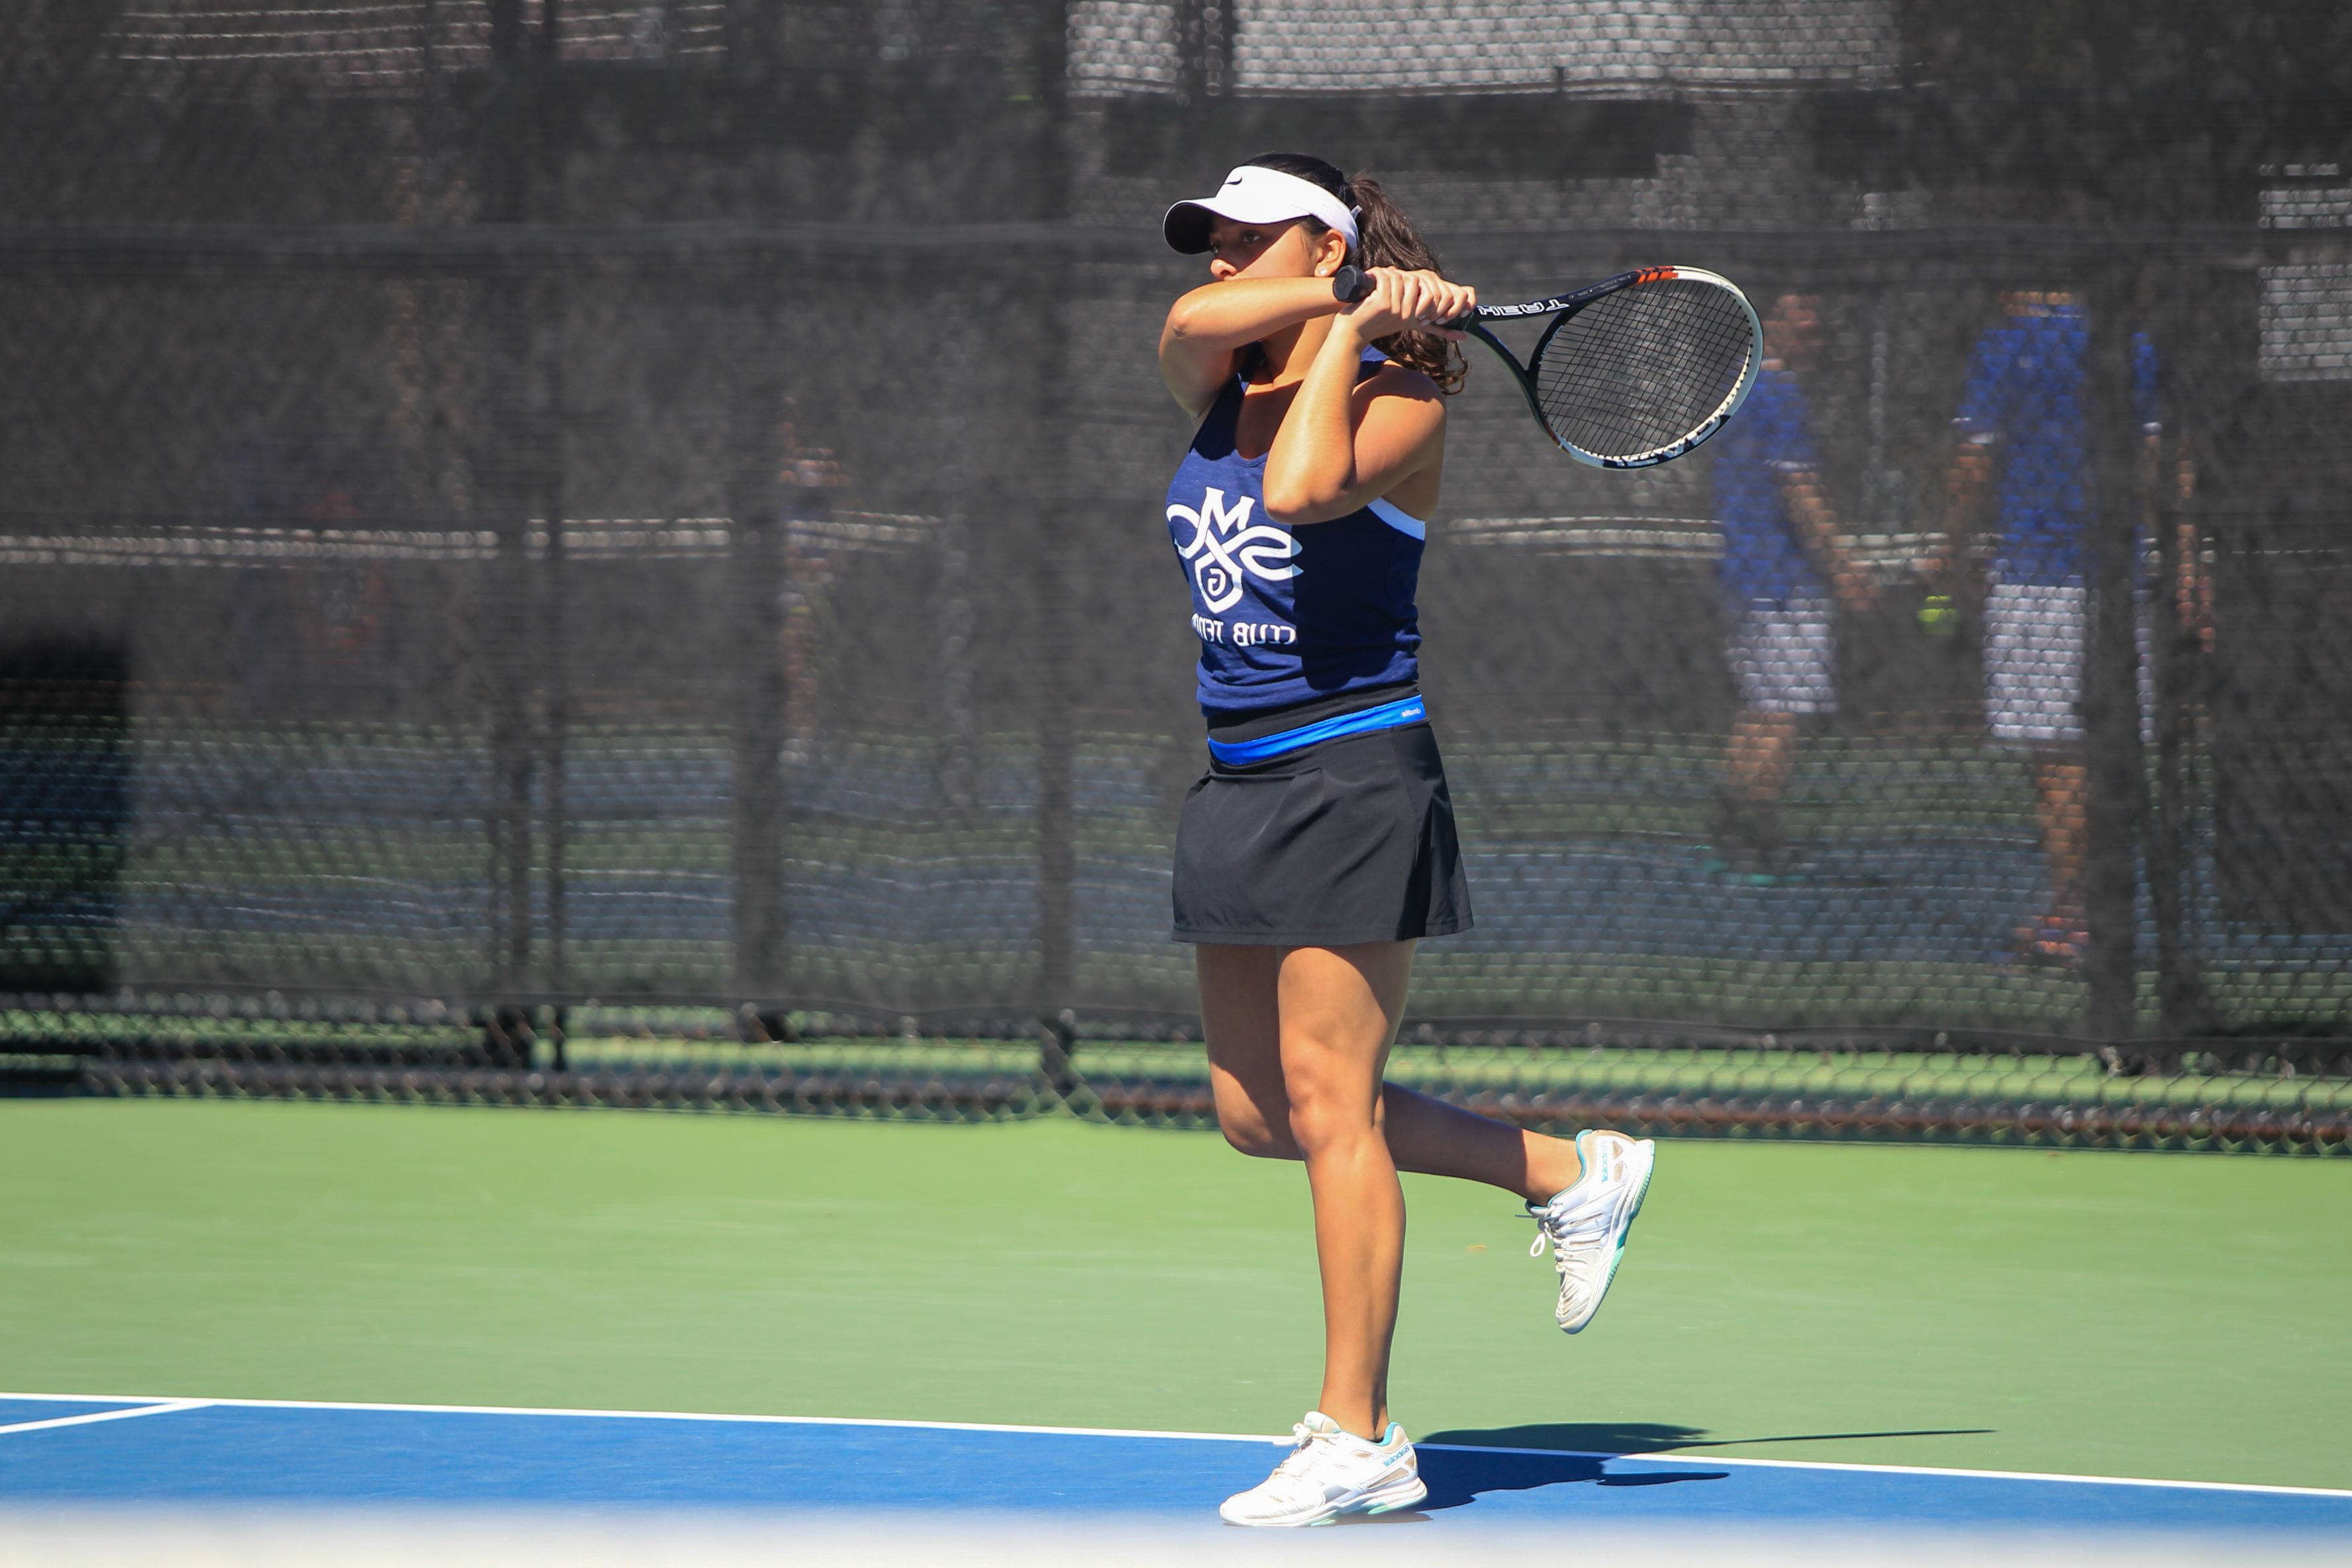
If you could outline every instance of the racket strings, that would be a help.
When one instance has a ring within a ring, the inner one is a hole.
[[[1690,435],[1717,411],[1739,384],[1754,349],[1751,318],[1733,294],[1712,283],[1678,279],[1628,288],[1597,300],[1564,321],[1542,346],[1532,370],[1545,422],[1556,438],[1600,458],[1627,458],[1654,451]]]

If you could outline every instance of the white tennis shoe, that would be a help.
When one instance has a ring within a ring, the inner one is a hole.
[[[1293,1426],[1293,1448],[1264,1483],[1228,1498],[1220,1508],[1221,1518],[1232,1525],[1296,1527],[1320,1524],[1344,1514],[1386,1512],[1423,1501],[1428,1489],[1418,1475],[1415,1451],[1400,1426],[1392,1421],[1378,1444],[1346,1432],[1329,1416],[1315,1410]]]
[[[1579,1332],[1597,1312],[1621,1260],[1630,1229],[1642,1206],[1654,1165],[1654,1142],[1587,1130],[1575,1140],[1583,1168],[1578,1181],[1543,1205],[1528,1204],[1528,1212],[1539,1227],[1529,1255],[1539,1257],[1549,1243],[1561,1281],[1555,1313],[1559,1327],[1568,1333]]]

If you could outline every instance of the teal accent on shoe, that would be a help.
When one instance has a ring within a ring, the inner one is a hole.
[[[1592,1163],[1587,1152],[1587,1141],[1592,1136],[1595,1130],[1588,1129],[1579,1132],[1574,1142],[1580,1161],[1580,1174],[1577,1182],[1565,1191],[1571,1190],[1592,1173]]]
[[[1402,1495],[1376,1501],[1368,1501],[1361,1510],[1364,1514],[1379,1514],[1415,1506],[1427,1500],[1428,1489],[1416,1474],[1412,1479],[1410,1487]]]
[[[1622,1262],[1634,1224],[1645,1202],[1648,1188],[1654,1176],[1655,1159],[1654,1152],[1649,1164],[1634,1194],[1633,1204],[1611,1255],[1609,1268],[1601,1286],[1601,1293],[1604,1298]],[[1580,1133],[1578,1139],[1580,1157],[1583,1154],[1582,1140],[1591,1134],[1589,1131]]]

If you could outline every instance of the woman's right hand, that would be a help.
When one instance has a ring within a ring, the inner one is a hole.
[[[1477,301],[1475,289],[1449,281],[1434,271],[1373,267],[1365,272],[1375,287],[1366,298],[1341,309],[1341,317],[1349,321],[1361,340],[1370,341],[1409,331],[1430,331],[1458,342],[1464,334],[1442,325],[1473,311]]]

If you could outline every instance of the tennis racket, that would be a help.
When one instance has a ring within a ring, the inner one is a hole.
[[[1713,435],[1741,405],[1754,384],[1763,353],[1761,328],[1751,304],[1736,286],[1712,272],[1680,267],[1654,267],[1626,272],[1568,294],[1517,304],[1484,306],[1444,325],[1479,338],[1508,364],[1539,425],[1572,458],[1603,469],[1651,467],[1685,454]],[[1524,363],[1483,324],[1490,320],[1551,317]],[[1333,277],[1336,298],[1352,303],[1370,295],[1373,282],[1360,268],[1347,265]]]

